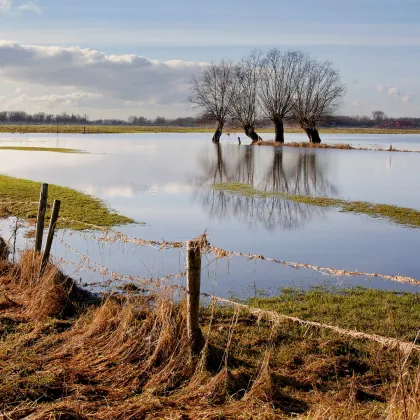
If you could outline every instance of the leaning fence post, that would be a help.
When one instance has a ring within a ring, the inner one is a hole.
[[[38,212],[36,230],[35,248],[35,252],[41,252],[43,235],[45,219],[46,210],[47,206],[48,192],[48,184],[43,183],[41,187],[40,195]]]
[[[192,355],[197,355],[201,349],[202,336],[199,324],[200,293],[201,271],[201,241],[197,239],[188,241],[187,246],[187,297],[187,320],[188,338],[190,343]]]
[[[48,234],[44,251],[40,268],[40,272],[39,276],[41,277],[44,273],[50,254],[52,244],[54,236],[56,225],[58,218],[61,203],[60,200],[54,200],[52,212],[50,222]]]

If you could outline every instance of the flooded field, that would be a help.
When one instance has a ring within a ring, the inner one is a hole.
[[[418,258],[420,243],[420,231],[364,215],[343,213],[333,208],[326,208],[288,201],[278,197],[261,199],[229,194],[211,189],[213,183],[236,182],[251,184],[259,190],[367,201],[420,209],[420,154],[416,153],[306,149],[239,146],[235,136],[223,136],[220,147],[211,143],[209,134],[71,135],[4,135],[0,136],[0,146],[67,148],[89,152],[84,154],[12,150],[0,150],[1,174],[70,187],[103,199],[116,211],[145,224],[123,226],[116,229],[134,237],[170,241],[185,241],[206,231],[214,245],[231,250],[256,254],[283,260],[356,271],[420,277]],[[417,290],[413,287],[376,279],[329,277],[312,270],[296,270],[267,262],[235,258],[228,260],[204,261],[205,270],[203,289],[224,296],[246,296],[263,293],[276,293],[280,287],[303,286],[325,283],[342,287],[358,284],[392,290]],[[79,257],[64,247],[60,240],[99,263],[120,274],[152,277],[184,271],[184,251],[179,249],[163,251],[118,243],[99,244],[88,234],[67,232],[59,233],[53,248],[53,254],[78,265]],[[420,150],[420,135],[323,135],[323,142],[351,144],[355,146]],[[108,280],[98,272],[77,272],[76,276],[88,281]],[[1,222],[2,235],[10,236],[12,220]],[[305,136],[298,134],[288,134],[285,141],[303,141]],[[71,275],[77,269],[70,263],[62,267]]]

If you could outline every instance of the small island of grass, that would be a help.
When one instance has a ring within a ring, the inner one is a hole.
[[[350,201],[326,197],[315,197],[303,195],[297,195],[274,191],[272,192],[260,191],[249,185],[240,183],[223,183],[213,185],[213,189],[229,193],[236,194],[248,197],[261,198],[279,197],[283,199],[305,204],[323,207],[337,207],[343,212],[360,213],[368,215],[372,217],[385,219],[404,226],[420,228],[420,211],[415,209],[401,207],[385,204],[378,204],[361,201]]]
[[[35,147],[13,146],[0,146],[0,151],[2,150],[19,151],[25,151],[46,152],[64,153],[77,154],[81,154],[88,153],[82,150],[69,148],[61,148],[39,147]]]
[[[135,223],[132,219],[118,214],[109,209],[103,201],[99,199],[70,188],[49,184],[47,218],[50,214],[53,200],[62,200],[60,215],[62,219],[59,219],[58,228],[71,228],[77,230],[81,230],[90,228],[86,224],[96,225],[105,228],[124,224]],[[41,183],[12,177],[4,175],[0,175],[0,218],[4,218],[14,216],[24,219],[30,222],[36,220],[37,216],[37,203],[39,198]],[[68,222],[64,219],[69,219],[83,223]]]

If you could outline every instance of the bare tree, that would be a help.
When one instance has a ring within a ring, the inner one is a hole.
[[[378,110],[372,112],[372,117],[376,126],[382,124],[387,117],[385,113],[382,111]]]
[[[193,77],[191,84],[191,94],[189,98],[189,102],[202,111],[201,119],[202,118],[208,121],[217,122],[217,128],[213,138],[213,142],[218,143],[222,134],[223,128],[229,117],[232,111],[232,105],[235,95],[237,79],[234,74],[236,69],[232,62],[223,59],[221,62],[217,63],[212,62],[205,70],[200,78]]]
[[[305,56],[302,52],[295,51],[281,52],[279,49],[275,48],[268,52],[262,63],[262,68],[260,80],[260,101],[262,110],[266,116],[271,120],[275,127],[275,142],[284,143],[284,119],[290,116],[292,109],[293,103],[294,85],[296,77],[296,73]]]
[[[294,84],[295,90],[293,97],[293,118],[306,132],[310,142],[317,143],[322,142],[316,127],[321,123],[327,122],[334,114],[339,107],[342,98],[345,92],[345,87],[342,82],[338,70],[334,69],[330,62],[319,62],[313,59],[306,57],[300,64],[298,69],[295,74]]]
[[[253,143],[257,142],[260,138],[255,131],[255,125],[258,118],[258,95],[259,81],[261,70],[262,53],[258,50],[253,50],[249,56],[245,58],[237,65],[235,74],[236,82],[236,95],[232,105],[234,118],[244,130],[245,134],[251,139]]]

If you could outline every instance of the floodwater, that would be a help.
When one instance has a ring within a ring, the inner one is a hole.
[[[9,135],[1,134],[0,146],[5,145],[78,148],[89,154],[69,154],[0,150],[1,173],[13,176],[70,187],[103,199],[115,210],[144,224],[125,226],[115,229],[138,238],[174,241],[185,241],[206,231],[211,243],[221,248],[261,255],[281,260],[349,270],[408,276],[420,279],[419,251],[420,247],[420,230],[400,226],[364,215],[342,213],[333,208],[322,208],[273,198],[259,199],[243,197],[212,190],[211,184],[221,182],[239,182],[252,184],[258,189],[383,203],[420,209],[420,153],[411,153],[259,147],[245,145],[245,135],[239,147],[235,136],[223,136],[220,147],[211,143],[209,134],[42,135]],[[247,296],[262,293],[274,294],[282,287],[306,287],[324,282],[334,286],[345,287],[357,284],[384,289],[418,291],[415,287],[377,279],[330,277],[308,269],[297,270],[272,263],[236,257],[216,261],[210,256],[203,258],[202,290],[225,296]],[[60,232],[53,246],[53,254],[75,264],[79,264],[79,257],[63,245],[61,241],[116,273],[148,277],[159,277],[184,270],[185,251],[179,249],[163,251],[150,247],[142,248],[121,243],[99,244],[85,234]],[[420,135],[323,135],[323,142],[348,143],[358,146],[420,150]],[[72,265],[63,263],[63,269],[75,277],[90,282],[109,279],[109,274],[79,270]],[[10,236],[11,219],[0,224],[2,236]],[[298,134],[288,134],[285,141],[303,141],[305,136]]]

